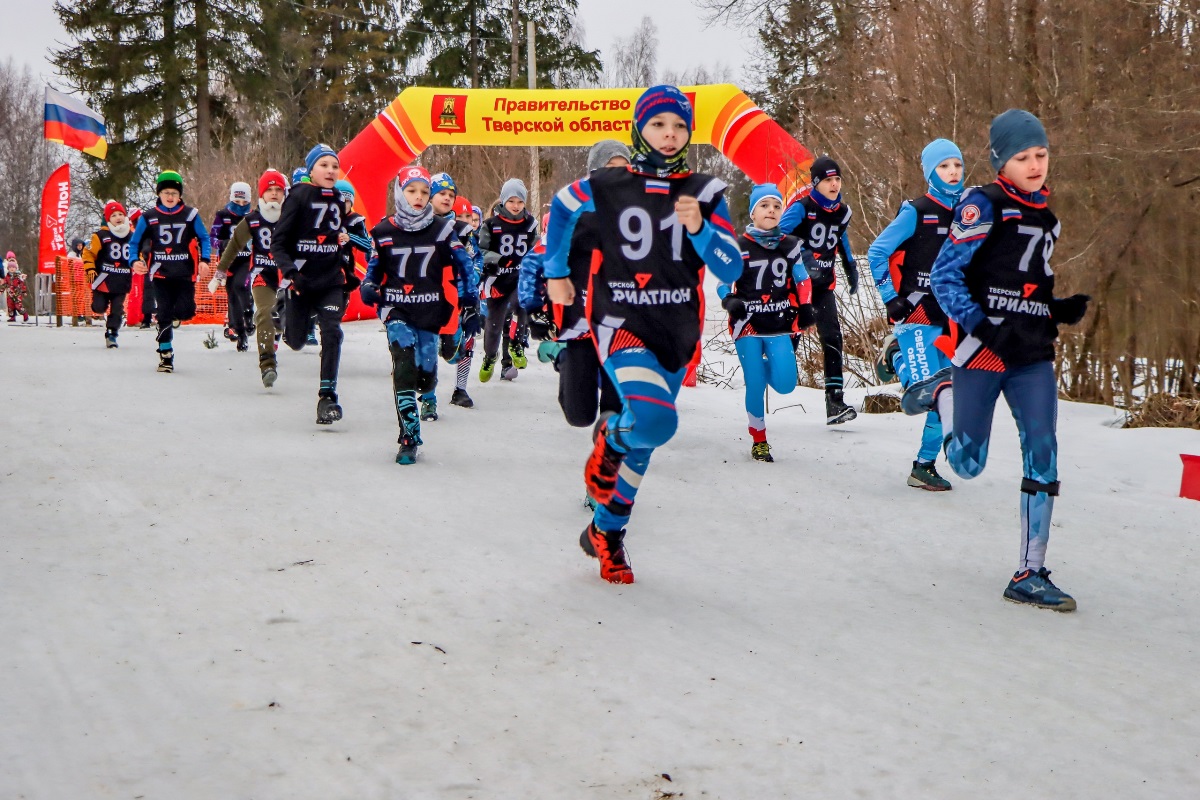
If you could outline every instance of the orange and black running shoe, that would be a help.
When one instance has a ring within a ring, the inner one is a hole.
[[[585,466],[584,479],[588,495],[600,505],[604,505],[612,501],[616,488],[618,473],[624,455],[612,447],[607,441],[607,424],[600,424],[594,434],[595,445]]]
[[[612,583],[627,584],[634,584],[634,576],[623,545],[625,530],[607,532],[598,530],[593,522],[580,535],[580,546],[587,555],[597,558],[600,562],[600,574],[603,579]]]

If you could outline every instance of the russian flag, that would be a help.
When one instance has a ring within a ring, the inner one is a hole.
[[[106,158],[107,148],[105,121],[101,116],[79,101],[47,87],[45,98],[44,123],[44,138],[49,141],[57,142],[101,159]]]
[[[645,193],[670,195],[670,183],[667,181],[648,179],[645,182]]]

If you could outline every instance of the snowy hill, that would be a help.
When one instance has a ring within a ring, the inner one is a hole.
[[[119,351],[104,351],[101,328],[0,329],[0,393],[6,410],[0,452],[0,798],[338,799],[413,798],[988,798],[1027,794],[1055,798],[1193,798],[1200,787],[1200,502],[1178,499],[1180,452],[1200,453],[1200,431],[1113,429],[1108,408],[1064,404],[1060,412],[1061,483],[1048,564],[1080,610],[1066,616],[1004,603],[1000,596],[1017,560],[1019,460],[1015,429],[1001,403],[988,472],[939,496],[905,487],[921,421],[893,414],[827,428],[818,391],[773,398],[768,427],[776,464],[751,463],[740,390],[684,389],[679,435],[655,456],[627,540],[638,583],[608,586],[576,545],[586,521],[581,476],[589,435],[562,422],[553,370],[534,361],[515,383],[470,384],[476,410],[448,406],[453,371],[442,365],[442,420],[425,425],[421,463],[398,467],[386,341],[376,322],[348,324],[339,388],[346,419],[329,429],[314,425],[317,354],[282,352],[279,384],[262,389],[252,354],[202,348],[205,326],[178,331],[175,375],[156,374],[151,333],[125,329]]]

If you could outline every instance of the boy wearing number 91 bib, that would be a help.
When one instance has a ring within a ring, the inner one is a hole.
[[[587,293],[586,315],[600,361],[622,397],[622,412],[602,418],[596,429],[595,446],[585,468],[585,483],[597,506],[592,522],[579,538],[584,552],[599,559],[601,578],[616,583],[632,583],[634,579],[623,545],[627,522],[652,453],[672,437],[679,423],[675,403],[688,365],[700,345],[702,285],[706,266],[721,282],[732,283],[742,273],[742,260],[723,195],[726,185],[716,178],[689,172],[686,158],[694,114],[688,98],[674,86],[650,87],[634,105],[632,163],[627,169],[599,170],[559,191],[554,200],[547,231],[545,269],[551,302],[569,307],[575,300],[568,259],[575,225],[583,214],[592,212],[599,258],[594,260]]]
[[[133,265],[134,271],[146,275],[154,295],[157,309],[159,372],[173,373],[173,328],[193,317],[196,310],[194,285],[200,258],[207,262],[211,255],[209,234],[197,209],[183,203],[183,178],[178,172],[168,170],[160,173],[156,180],[157,204],[142,214],[130,240],[130,252],[138,254],[140,259]]]
[[[124,302],[132,284],[131,255],[129,244],[132,232],[124,207],[113,199],[104,205],[104,225],[92,235],[90,242],[83,250],[82,258],[92,291],[91,307],[94,313],[101,314],[107,313],[105,336],[106,348],[117,348],[117,335],[122,322]]]
[[[404,465],[414,464],[422,441],[417,395],[432,394],[436,385],[440,335],[456,333],[459,325],[459,280],[473,288],[473,264],[455,233],[456,219],[436,216],[430,202],[431,176],[423,167],[405,167],[395,181],[395,214],[380,221],[371,231],[372,252],[360,293],[364,303],[374,306],[385,325],[393,364],[394,399],[400,430],[397,463]],[[471,291],[461,301],[472,306],[476,302]]]
[[[271,241],[271,254],[282,275],[289,283],[283,323],[283,340],[292,350],[301,350],[307,341],[311,316],[315,313],[321,334],[320,377],[316,423],[326,425],[342,419],[342,409],[338,402],[337,383],[342,338],[341,321],[346,299],[344,287],[346,281],[341,247],[344,233],[344,207],[340,192],[334,187],[338,177],[339,158],[328,145],[318,144],[306,155],[306,168],[311,182],[294,184],[283,204]]]
[[[1060,611],[1075,611],[1076,601],[1052,583],[1044,563],[1054,501],[1059,492],[1056,431],[1057,391],[1054,363],[1058,324],[1077,324],[1087,312],[1088,295],[1054,298],[1055,279],[1049,263],[1061,227],[1048,206],[1048,140],[1041,122],[1029,112],[1012,109],[994,118],[990,133],[990,161],[999,172],[996,182],[967,191],[955,208],[950,232],[932,267],[930,280],[934,296],[954,324],[952,366],[906,389],[903,404],[907,414],[921,413],[936,405],[947,430],[945,445],[948,464],[963,479],[978,477],[986,464],[994,407],[1002,392],[1018,426],[1024,472],[1020,487],[1021,544],[1017,571],[1002,594],[1008,600]]]

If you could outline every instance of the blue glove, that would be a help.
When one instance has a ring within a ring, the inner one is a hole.
[[[479,314],[478,309],[474,306],[464,306],[460,312],[460,325],[464,338],[470,338],[478,335],[482,328],[482,319]]]
[[[371,306],[377,306],[382,302],[382,298],[379,285],[370,281],[363,281],[359,287],[360,296],[364,304]]]

